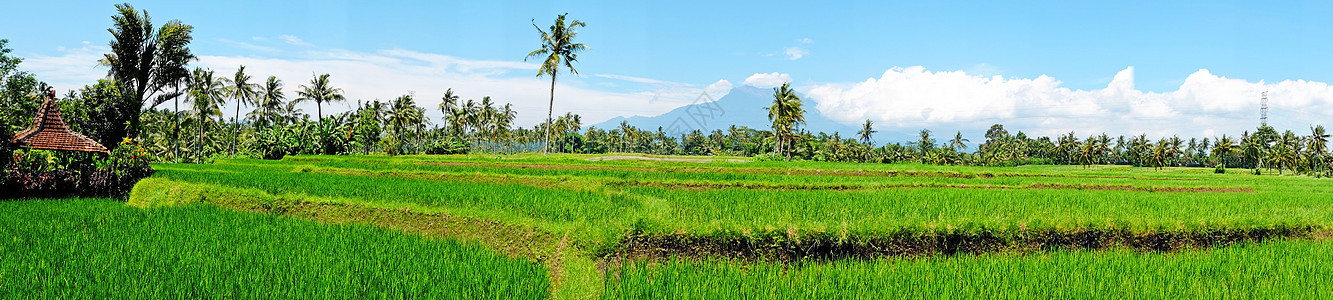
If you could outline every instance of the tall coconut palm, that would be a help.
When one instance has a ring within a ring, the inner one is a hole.
[[[1218,157],[1223,168],[1227,166],[1228,157],[1236,150],[1237,144],[1233,138],[1223,134],[1216,142],[1211,150],[1211,155]]]
[[[540,32],[542,45],[541,49],[530,52],[525,59],[535,57],[545,57],[537,75],[539,77],[546,75],[551,77],[550,100],[548,106],[548,124],[553,124],[553,112],[554,92],[557,74],[559,73],[559,67],[563,65],[568,68],[570,73],[577,76],[579,72],[572,66],[577,58],[577,54],[588,48],[586,45],[574,42],[578,32],[573,28],[587,26],[584,22],[573,20],[567,26],[565,22],[566,14],[562,14],[556,17],[555,23],[549,27],[549,32],[543,30],[533,22],[533,26]],[[548,153],[551,136],[551,127],[547,125],[546,136],[546,144],[543,148],[543,154]]]
[[[934,140],[930,137],[932,132],[927,129],[922,129],[919,133],[919,139],[916,143],[918,149],[921,156],[921,162],[926,163],[928,162],[926,158],[927,154],[931,152],[935,148],[934,144]]]
[[[498,113],[490,96],[484,96],[478,107],[478,127],[479,131],[486,135],[487,141],[489,142],[493,141],[495,131],[496,131],[495,125],[498,118]]]
[[[1327,155],[1327,143],[1330,136],[1325,130],[1322,124],[1311,128],[1312,134],[1309,139],[1307,150],[1310,154],[1315,172],[1321,172],[1324,166]]]
[[[949,145],[950,149],[957,151],[958,150],[966,150],[967,148],[966,142],[970,142],[970,140],[963,138],[960,131],[958,131],[953,139],[951,140]]]
[[[267,80],[260,88],[254,101],[256,108],[252,113],[248,114],[247,118],[252,120],[256,123],[256,127],[267,127],[281,122],[282,107],[286,99],[283,90],[283,83],[275,76],[270,76]]]
[[[199,132],[196,148],[196,163],[202,163],[205,132],[206,125],[215,117],[222,118],[221,106],[225,104],[225,80],[221,78],[216,78],[213,71],[196,68],[193,72],[189,93],[194,111]]]
[[[502,138],[508,135],[511,126],[513,121],[516,117],[517,112],[512,109],[512,104],[506,103],[499,111],[499,117],[497,127],[501,129]]]
[[[801,100],[790,87],[789,83],[785,83],[781,86],[774,89],[773,100],[772,105],[768,108],[768,117],[772,124],[775,136],[775,150],[778,155],[789,153],[785,147],[793,138],[792,132],[796,129],[797,125],[805,124],[804,114],[805,110],[802,107]]]
[[[282,122],[286,124],[293,124],[299,121],[304,117],[304,118],[308,119],[308,115],[303,112],[303,109],[299,108],[298,101],[292,100],[284,103],[282,113]]]
[[[182,23],[178,20],[171,20],[155,30],[147,11],[136,11],[130,4],[117,4],[117,14],[112,16],[113,26],[107,30],[114,38],[109,44],[110,53],[104,55],[98,65],[108,66],[108,76],[120,83],[127,91],[133,102],[123,108],[120,121],[130,122],[128,127],[115,126],[107,129],[108,133],[101,142],[110,147],[119,143],[122,138],[136,136],[145,104],[150,103],[146,108],[151,109],[164,102],[178,98],[182,94],[178,88],[168,92],[169,87],[179,87],[181,82],[190,77],[190,71],[185,67],[188,62],[195,59],[188,46],[192,39],[193,27]]]
[[[408,139],[414,140],[420,136],[425,127],[426,121],[424,114],[425,109],[416,106],[412,96],[410,95],[405,95],[395,99],[387,116],[387,123],[390,130],[392,139],[397,143],[396,148],[401,148],[403,140]]]
[[[1301,140],[1293,131],[1287,130],[1278,136],[1277,142],[1274,147],[1273,152],[1270,156],[1279,166],[1280,175],[1283,168],[1291,169],[1292,171],[1296,171],[1297,163],[1301,150]]]
[[[477,130],[480,124],[479,110],[477,102],[472,99],[468,99],[466,102],[461,104],[460,108],[463,114],[465,134],[475,137],[473,131]]]
[[[257,93],[255,84],[250,83],[251,76],[245,73],[245,66],[241,65],[238,69],[232,79],[225,81],[229,85],[224,89],[227,96],[235,100],[236,108],[233,121],[238,122],[233,129],[233,140],[230,154],[234,156],[239,137],[239,112],[242,106],[247,106],[252,105]]]
[[[346,101],[342,89],[330,87],[329,78],[330,74],[323,74],[313,77],[309,85],[301,85],[298,92],[299,98],[295,99],[297,103],[311,101],[317,103],[317,113],[320,121],[322,122],[322,104],[326,103]]]
[[[1096,141],[1096,147],[1093,149],[1098,161],[1103,162],[1110,161],[1110,157],[1112,156],[1113,152],[1110,144],[1112,140],[1109,135],[1103,133],[1095,138],[1090,139]]]
[[[863,125],[863,126],[858,132],[859,140],[863,143],[867,145],[872,145],[873,141],[873,134],[879,132],[873,129],[873,125],[872,121],[867,119]],[[734,126],[732,128],[734,131]]]
[[[442,98],[442,102],[437,106],[443,115],[445,125],[449,127],[448,130],[452,132],[457,130],[454,120],[455,118],[454,114],[457,110],[459,96],[455,95],[451,88],[448,88]]]

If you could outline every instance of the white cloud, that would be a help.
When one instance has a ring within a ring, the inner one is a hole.
[[[725,79],[720,80],[707,86],[704,90],[709,96],[716,100],[721,98],[725,96],[730,93],[731,89],[733,88],[733,84]]]
[[[190,66],[211,69],[227,78],[242,64],[257,83],[275,75],[284,82],[286,94],[292,99],[299,86],[308,83],[314,74],[331,74],[331,84],[344,90],[348,103],[323,106],[324,115],[350,110],[360,100],[388,101],[413,91],[418,105],[427,108],[427,116],[437,123],[441,114],[437,108],[444,90],[451,88],[463,99],[480,99],[487,95],[500,103],[512,103],[518,112],[517,126],[532,126],[544,120],[550,95],[550,79],[535,77],[537,64],[518,61],[474,60],[445,55],[398,49],[364,52],[325,48],[310,44],[294,36],[281,36],[274,40],[258,38],[245,45],[223,42],[224,46],[253,51],[254,46],[274,48],[275,52],[244,51],[268,56],[223,56],[195,53],[200,58]],[[573,112],[581,115],[589,125],[618,116],[656,115],[690,103],[706,90],[716,98],[729,92],[730,84],[723,81],[704,87],[700,84],[676,83],[646,78],[613,75],[588,77],[561,75],[555,90],[555,114]],[[59,49],[54,56],[34,56],[26,58],[19,68],[35,73],[38,79],[51,83],[61,93],[93,83],[106,75],[106,68],[95,68],[98,61],[107,50],[104,46],[85,45],[76,49]],[[312,103],[301,108],[313,116],[317,109]],[[601,78],[611,78],[630,82],[597,82]],[[638,86],[642,83],[664,83],[660,85]]]
[[[106,46],[97,46],[84,42],[82,47],[72,49],[60,47],[55,50],[60,54],[55,56],[37,55],[25,58],[18,68],[33,73],[40,80],[50,83],[59,95],[64,95],[65,91],[80,88],[86,84],[92,84],[105,77],[107,73],[107,69],[103,67],[98,67],[98,63],[110,49]]]
[[[813,44],[814,42],[813,40],[807,37],[808,38],[804,38],[797,40],[798,43],[803,44]]]
[[[774,72],[772,73],[757,73],[747,78],[742,84],[747,85],[764,88],[768,88],[780,86],[781,84],[791,82],[790,74]]]
[[[784,54],[788,57],[789,60],[797,60],[809,54],[808,50],[798,47],[789,47],[784,50]]]
[[[889,69],[879,79],[871,78],[852,86],[824,85],[808,89],[807,97],[818,103],[819,109],[840,122],[851,124],[868,119],[889,127],[904,129],[916,128],[982,130],[994,123],[1004,124],[1011,129],[1046,136],[1073,131],[1081,135],[1105,132],[1112,135],[1145,133],[1154,136],[1174,135],[1203,137],[1218,133],[1238,134],[1243,130],[1251,130],[1258,125],[1259,95],[1266,90],[1271,100],[1270,124],[1287,129],[1299,130],[1330,119],[1329,109],[1333,107],[1333,90],[1325,83],[1305,81],[1283,81],[1275,84],[1255,83],[1215,75],[1204,69],[1190,75],[1177,91],[1158,93],[1135,90],[1133,66],[1119,71],[1106,88],[1087,91],[1063,88],[1060,81],[1045,75],[1032,79],[975,76],[962,71],[931,72],[920,66]]]

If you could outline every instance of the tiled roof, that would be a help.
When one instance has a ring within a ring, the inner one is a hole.
[[[104,146],[78,133],[71,131],[63,119],[54,97],[48,97],[39,109],[32,125],[27,129],[16,135],[13,142],[23,145],[27,145],[34,149],[110,153]]]

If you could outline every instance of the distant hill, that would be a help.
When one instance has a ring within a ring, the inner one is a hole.
[[[617,117],[604,122],[592,125],[600,129],[607,130],[617,128],[622,121],[627,121],[631,125],[644,130],[656,131],[660,126],[668,135],[678,136],[697,129],[706,133],[715,130],[725,130],[731,125],[745,126],[758,130],[768,129],[771,124],[767,117],[767,108],[772,102],[772,89],[749,86],[739,86],[734,88],[726,96],[711,102],[690,104],[656,116]],[[813,101],[805,100],[803,106],[806,111],[806,124],[803,128],[809,131],[832,133],[841,132],[844,137],[853,137],[860,128],[835,122],[817,109]],[[910,137],[899,134],[886,134],[882,133],[876,135],[876,141],[885,138],[892,140],[904,140]]]

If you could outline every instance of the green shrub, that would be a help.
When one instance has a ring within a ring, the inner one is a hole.
[[[57,152],[34,149],[21,150],[16,157],[17,164],[3,178],[4,197],[47,197],[80,196],[124,197],[140,179],[150,176],[154,172],[149,163],[154,160],[151,153],[129,139],[125,140],[109,154],[103,158],[102,154],[79,152]]]
[[[14,172],[21,174],[32,174],[52,172],[60,168],[53,153],[50,151],[34,149],[26,149],[16,154],[15,161]]]
[[[469,146],[460,140],[453,138],[443,139],[436,140],[427,145],[423,151],[427,154],[465,154],[469,152]]]
[[[760,162],[767,161],[782,161],[786,158],[782,156],[771,152],[767,152],[756,155],[753,157],[754,161]]]
[[[9,141],[13,138],[13,134],[8,127],[0,123],[0,179],[5,178],[8,172],[10,164],[13,162],[13,145]]]

